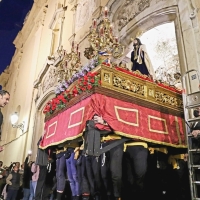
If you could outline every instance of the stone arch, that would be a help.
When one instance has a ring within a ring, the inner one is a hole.
[[[163,1],[159,1],[159,5],[153,4],[154,0],[152,0],[150,5],[150,1],[146,1],[147,3],[144,7],[140,13],[141,8],[136,8],[135,17],[131,17],[127,20],[123,26],[119,28],[118,24],[120,19],[124,20],[123,19],[124,15],[119,13],[125,13],[127,7],[127,1],[121,4],[120,1],[115,1],[110,5],[111,13],[110,18],[114,26],[118,30],[116,31],[120,40],[121,44],[125,46],[124,57],[132,48],[132,43],[131,38],[135,38],[139,34],[143,33],[159,25],[173,21],[175,25],[176,37],[177,42],[178,46],[178,51],[181,69],[181,72],[186,71],[186,65],[185,56],[186,58],[183,42],[183,38],[182,34],[180,18],[179,19],[180,14],[179,12],[178,5],[169,5],[169,2]],[[133,8],[135,6],[133,2],[137,2],[137,7],[141,1],[130,1]]]
[[[47,102],[54,98],[55,96],[54,88],[49,88],[43,96],[38,100],[36,105],[35,120],[33,135],[31,148],[33,151],[33,156],[35,156],[37,152],[37,146],[34,144],[37,144],[40,138],[43,134],[44,127],[45,115],[43,114],[43,110]]]

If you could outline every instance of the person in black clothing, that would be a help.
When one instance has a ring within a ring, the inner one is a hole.
[[[30,181],[32,176],[31,169],[31,165],[32,161],[29,161],[31,154],[28,154],[25,160],[24,165],[23,183],[22,188],[23,186],[23,200],[28,200],[30,195]]]
[[[4,90],[0,90],[0,108],[2,108],[9,103],[10,97],[10,96],[9,92]],[[0,139],[1,137],[1,128],[3,121],[3,115],[0,109]],[[3,151],[3,147],[1,145],[0,148],[0,152]]]
[[[3,188],[5,185],[6,181],[5,180],[6,176],[5,169],[3,167],[3,163],[4,162],[0,161],[0,195],[2,192]]]
[[[54,178],[56,174],[56,165],[55,158],[53,159],[54,158],[49,158],[49,164],[47,166],[47,171],[44,184],[42,191],[42,200],[49,200],[50,197],[52,192],[53,192],[52,189],[54,186],[55,180]]]
[[[197,121],[196,123],[195,121],[191,128],[192,130],[191,134],[196,138],[200,133],[200,121]],[[200,107],[196,109],[195,109],[193,113],[194,117],[200,117]],[[195,141],[194,139],[193,141]]]
[[[198,137],[200,134],[200,121],[197,121],[193,123],[191,129],[191,134],[195,137],[193,138],[192,139],[192,149],[199,149],[200,147],[200,137]],[[196,152],[198,153],[193,153],[193,163],[190,163],[196,165],[200,165],[200,153]],[[195,176],[196,181],[200,181],[200,170],[198,167],[196,170],[195,168],[195,172],[196,178]],[[194,117],[200,117],[200,107],[196,109],[195,109],[193,113]],[[200,197],[200,186],[198,185],[197,184],[197,189],[198,197]]]
[[[17,196],[18,191],[20,186],[20,178],[19,169],[17,165],[16,164],[13,168],[13,169],[6,179],[6,183],[9,185],[8,188],[7,196],[6,200],[15,200]]]

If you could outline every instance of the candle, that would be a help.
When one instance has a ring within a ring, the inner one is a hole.
[[[104,33],[103,27],[101,25],[100,30],[100,34],[103,35]]]
[[[79,58],[80,60],[80,50],[78,53]]]
[[[105,7],[104,14],[104,15],[107,19],[108,13],[108,9],[109,8]]]
[[[66,68],[68,63],[68,62],[66,60],[65,65]]]
[[[112,23],[110,26],[110,33],[112,33],[113,27]]]
[[[72,41],[72,48],[74,48],[74,41]]]
[[[97,22],[96,24],[96,19],[94,19],[93,22],[93,28],[96,28]]]
[[[78,53],[79,44],[77,44],[77,48],[76,49]]]

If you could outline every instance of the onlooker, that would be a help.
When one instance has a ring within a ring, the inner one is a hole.
[[[15,200],[20,186],[20,178],[19,169],[17,165],[16,164],[13,168],[13,169],[6,179],[6,183],[8,184],[7,188],[8,186],[7,196],[6,200]]]
[[[31,165],[32,161],[29,161],[31,154],[28,154],[25,160],[24,165],[23,183],[22,185],[23,189],[23,200],[29,200],[30,192],[30,182],[32,174],[31,171]]]
[[[5,179],[6,175],[5,170],[3,167],[3,163],[4,162],[0,161],[0,194],[2,192],[3,188],[4,187],[6,182]]]
[[[200,121],[197,121],[193,123],[191,129],[191,134],[195,137],[193,138],[192,139],[192,149],[197,149],[195,150],[199,149],[200,145],[200,137],[198,137],[200,134]],[[191,164],[195,165],[199,165],[200,163],[200,155],[197,150],[195,153],[194,151],[192,158],[192,162]],[[196,181],[200,181],[200,172],[199,168],[195,168],[194,171],[195,171],[195,175]],[[195,109],[194,109],[193,113],[194,117],[198,118],[199,116],[200,118],[200,107],[199,107]],[[196,184],[194,184],[194,187],[196,187],[196,190],[199,198],[200,195],[200,185]]]
[[[0,90],[0,108],[2,108],[9,103],[10,97],[10,96],[9,92],[4,90]],[[0,109],[0,139],[1,137],[1,126],[3,122],[3,115]],[[1,145],[0,148],[0,152],[3,151],[3,147]]]
[[[3,199],[7,199],[7,188],[8,184],[6,184],[3,189],[2,193],[1,194],[1,198]]]
[[[24,164],[21,164],[21,166],[20,166],[20,162],[16,162],[16,166],[19,168],[20,180],[20,187],[18,191],[18,193],[16,199],[17,200],[21,200],[23,197],[23,185],[22,187],[23,182],[24,168]]]
[[[30,200],[35,198],[35,193],[38,179],[39,175],[39,171],[40,171],[39,165],[36,165],[36,164],[34,161],[31,166],[31,172],[33,173],[31,182],[30,187]]]

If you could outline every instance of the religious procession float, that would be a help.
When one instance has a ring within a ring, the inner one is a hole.
[[[88,38],[90,46],[85,48],[84,55],[88,60],[87,64],[82,66],[80,58],[79,46],[73,42],[70,54],[62,49],[62,60],[58,63],[59,83],[55,90],[55,98],[51,99],[46,105],[43,112],[45,116],[44,134],[39,146],[42,149],[79,139],[81,140],[87,121],[92,119],[94,115],[101,116],[116,134],[125,138],[149,143],[157,145],[162,145],[177,148],[186,148],[185,130],[182,97],[181,91],[176,88],[152,79],[151,77],[144,75],[137,71],[133,72],[127,68],[125,64],[116,62],[123,56],[125,47],[121,45],[117,37],[114,36],[112,25],[106,16],[97,26],[97,20],[94,20]]]

